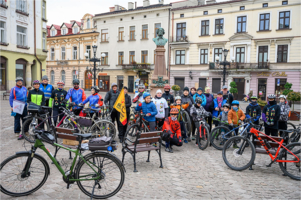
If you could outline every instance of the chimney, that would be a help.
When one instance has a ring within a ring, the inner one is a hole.
[[[143,7],[146,7],[150,5],[150,4],[149,0],[144,0],[143,3]]]
[[[128,2],[128,10],[132,10],[134,7],[134,3],[130,2]]]
[[[159,0],[159,4],[164,4],[164,0]]]
[[[207,0],[206,3],[207,4],[212,4],[217,3],[216,0]]]
[[[137,7],[137,2],[135,2],[135,10]]]
[[[119,5],[115,5],[115,11],[118,11],[119,9]]]

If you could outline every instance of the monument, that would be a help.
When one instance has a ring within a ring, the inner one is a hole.
[[[164,47],[168,40],[162,36],[166,33],[165,32],[163,28],[159,28],[156,32],[157,36],[156,38],[153,38],[153,40],[156,45],[155,53],[156,51],[155,64],[154,71],[153,71],[150,83],[150,92],[153,97],[155,96],[157,89],[161,89],[164,94],[164,89],[163,89],[165,84],[169,84],[169,80],[167,74],[165,56],[165,51],[166,51]]]

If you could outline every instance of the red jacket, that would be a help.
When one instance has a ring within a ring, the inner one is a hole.
[[[177,120],[175,121],[172,120],[171,117],[167,117],[169,118],[165,118],[164,124],[162,130],[162,131],[167,130],[165,131],[170,131],[172,133],[171,136],[172,138],[176,133],[177,138],[181,137],[181,129],[180,124]]]

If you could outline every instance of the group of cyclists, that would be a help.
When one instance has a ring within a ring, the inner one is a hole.
[[[220,123],[213,119],[219,119],[228,123],[230,128],[236,125],[240,125],[245,118],[254,118],[254,123],[258,124],[261,117],[264,122],[265,130],[266,135],[278,136],[278,129],[286,130],[290,108],[284,95],[279,95],[280,102],[277,106],[276,97],[274,94],[268,95],[268,102],[262,111],[257,102],[258,98],[255,96],[250,97],[250,103],[247,107],[245,112],[243,112],[237,100],[233,100],[233,96],[229,92],[227,86],[223,86],[221,91],[216,94],[210,93],[210,88],[206,87],[204,91],[202,87],[196,88],[183,87],[183,95],[174,97],[171,93],[171,88],[168,84],[164,86],[164,91],[158,89],[155,96],[152,98],[150,93],[146,91],[144,84],[139,84],[138,90],[133,99],[128,94],[127,87],[124,87],[126,111],[128,121],[130,114],[130,109],[133,103],[137,104],[135,110],[144,114],[144,119],[148,122],[150,131],[155,131],[157,127],[162,127],[162,130],[166,130],[168,137],[164,137],[166,142],[165,151],[172,153],[172,145],[180,146],[195,139],[195,135],[198,131],[200,120],[205,120],[211,133],[212,123],[216,126]],[[110,91],[106,93],[104,101],[99,93],[100,89],[96,86],[91,86],[91,95],[87,97],[84,90],[78,86],[80,82],[78,79],[73,80],[73,88],[69,89],[68,91],[64,90],[64,81],[57,82],[57,90],[49,82],[47,75],[42,77],[42,81],[37,80],[33,81],[33,89],[29,91],[23,85],[23,77],[16,77],[16,85],[11,89],[9,101],[11,108],[11,115],[15,118],[14,132],[20,141],[23,137],[21,133],[21,126],[20,121],[24,119],[27,115],[27,105],[32,103],[41,106],[49,106],[48,110],[53,116],[55,125],[63,111],[59,107],[66,107],[67,104],[72,104],[72,111],[77,115],[81,115],[83,107],[88,102],[91,108],[96,108],[105,105],[111,107],[111,119],[113,123],[117,122],[120,142],[122,142],[127,130],[127,124],[123,125],[119,120],[119,112],[112,108],[120,93],[117,83],[112,83]],[[182,118],[179,114],[181,108],[188,112],[191,123],[191,131],[187,131]],[[13,100],[24,102],[25,106],[22,114],[13,112]]]

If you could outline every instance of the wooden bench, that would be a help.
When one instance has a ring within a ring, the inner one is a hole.
[[[275,155],[277,150],[279,146],[280,145],[276,142],[270,139],[271,138],[279,142],[284,138],[280,137],[270,136],[269,137],[262,135],[260,135],[261,139],[264,140],[268,141],[271,147],[269,150],[272,155]],[[252,140],[252,142],[254,145],[256,153],[264,154],[268,154],[267,153],[265,149],[257,138],[254,136]],[[285,139],[285,141],[283,143],[284,147],[288,142],[287,139]]]
[[[10,94],[10,91],[7,91],[3,93],[3,100],[7,100],[6,97],[8,96],[9,98]]]
[[[122,162],[123,164],[125,155],[127,152],[131,154],[133,158],[134,164],[134,172],[138,172],[136,168],[136,154],[139,152],[143,152],[148,151],[148,158],[146,162],[149,162],[150,152],[154,150],[158,153],[160,160],[160,168],[163,168],[161,154],[161,136],[162,132],[160,131],[157,131],[153,132],[147,132],[145,133],[137,132],[137,135],[135,141],[131,141],[129,138],[125,138],[124,142],[123,143],[122,154],[123,152]]]

